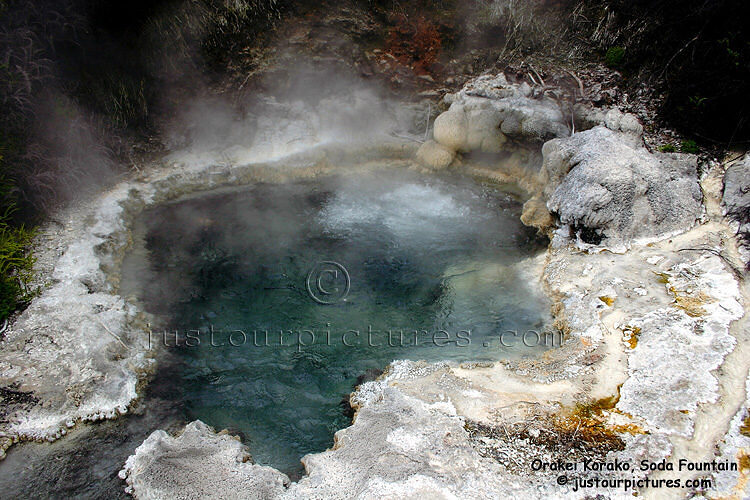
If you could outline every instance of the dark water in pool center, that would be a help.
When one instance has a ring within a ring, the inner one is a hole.
[[[384,369],[393,359],[457,360],[490,360],[530,354],[536,349],[523,346],[503,347],[500,334],[506,331],[540,331],[546,323],[548,306],[520,271],[518,264],[541,249],[539,240],[519,222],[520,204],[509,194],[462,177],[421,175],[404,171],[384,170],[273,185],[267,184],[191,197],[147,210],[136,223],[137,247],[126,259],[123,270],[123,292],[136,295],[146,309],[161,320],[160,328],[153,327],[152,341],[168,344],[180,363],[171,373],[170,397],[184,409],[186,420],[200,419],[218,429],[227,428],[240,434],[256,461],[295,475],[301,470],[299,459],[307,453],[323,451],[332,445],[334,431],[351,424],[342,403],[363,373]],[[514,337],[507,334],[502,337],[507,345]]]

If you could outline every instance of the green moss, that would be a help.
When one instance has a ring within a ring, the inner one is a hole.
[[[666,144],[659,147],[659,151],[662,152],[667,153],[671,153],[676,152],[676,148],[673,144],[669,143],[670,144]]]
[[[608,49],[605,55],[605,62],[608,67],[613,68],[617,68],[621,66],[624,60],[625,56],[625,49],[620,46],[613,46]]]
[[[681,142],[681,146],[680,148],[681,152],[685,153],[698,154],[699,150],[697,143],[693,140],[685,140]]]

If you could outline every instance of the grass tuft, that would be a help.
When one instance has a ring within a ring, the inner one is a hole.
[[[0,196],[3,200],[0,215],[0,321],[4,321],[11,314],[28,303],[34,294],[30,290],[29,283],[32,277],[34,258],[30,251],[31,241],[35,233],[21,225],[16,226],[12,225],[12,216],[16,209],[13,197],[13,184],[5,178],[0,178]]]

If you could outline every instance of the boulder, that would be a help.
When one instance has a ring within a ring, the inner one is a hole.
[[[615,108],[599,108],[593,107],[586,103],[579,103],[574,106],[574,114],[576,122],[576,130],[583,130],[589,129],[599,125],[605,126],[611,130],[624,133],[631,137],[635,143],[640,143],[643,133],[643,126],[635,115],[628,113],[624,113]]]
[[[466,113],[468,121],[468,132],[466,145],[466,149],[470,150],[497,153],[502,151],[503,146],[507,139],[500,129],[503,118],[500,112],[499,112],[491,106],[487,106],[472,109]]]
[[[455,152],[452,150],[432,140],[428,140],[421,146],[417,152],[417,159],[420,164],[428,168],[435,170],[440,170],[448,167],[453,161],[455,157]]]
[[[632,136],[600,126],[564,139],[557,139],[547,142],[543,148],[542,180],[549,210],[558,216],[561,223],[570,227],[584,242],[597,244],[603,242],[610,246],[629,245],[634,239],[660,237],[689,229],[702,214],[702,195],[697,178],[697,159],[694,155],[657,153],[653,154],[632,140]]]
[[[456,106],[438,116],[435,120],[433,134],[436,141],[446,147],[454,151],[464,150],[467,146],[468,128],[468,121],[465,113],[462,107]]]
[[[547,97],[532,99],[520,95],[516,95],[497,102],[497,107],[503,118],[501,129],[503,133],[511,137],[532,142],[542,142],[553,138],[569,136],[570,131],[557,101]]]
[[[457,93],[445,95],[444,101],[451,107],[435,119],[433,135],[436,142],[454,151],[461,152],[477,151],[490,152],[501,152],[508,138],[531,143],[540,143],[555,138],[568,137],[571,132],[571,118],[575,117],[578,127],[589,128],[601,125],[617,132],[621,132],[630,138],[633,143],[640,143],[643,127],[636,116],[613,109],[601,109],[581,104],[576,105],[572,116],[562,112],[560,102],[554,98],[544,94],[533,98],[529,84],[511,84],[501,72],[497,75],[484,75],[470,81]]]
[[[471,81],[459,93],[446,95],[446,101],[450,106],[449,110],[441,114],[435,121],[433,134],[435,141],[454,151],[466,151],[501,152],[508,138],[534,142],[541,142],[556,137],[563,137],[569,135],[569,128],[557,102],[550,97],[531,98],[528,84],[517,85],[508,83],[503,73],[495,76],[485,75]]]
[[[641,137],[643,133],[643,127],[638,120],[635,115],[621,112],[617,109],[613,108],[613,109],[608,110],[604,118],[604,125],[611,130],[618,131],[638,137]]]

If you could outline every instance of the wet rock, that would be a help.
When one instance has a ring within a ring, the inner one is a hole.
[[[364,383],[374,381],[382,375],[383,375],[383,370],[374,368],[369,368],[362,374],[357,377],[356,386],[358,386]]]
[[[554,219],[547,208],[542,197],[536,196],[526,201],[523,207],[523,211],[521,216],[521,220],[525,225],[536,228],[542,231],[545,231],[552,227],[554,223]]]
[[[628,246],[636,239],[662,236],[689,229],[702,213],[702,196],[697,177],[697,160],[693,155],[671,154],[652,154],[625,134],[611,131],[601,125],[568,138],[549,141],[544,145],[542,175],[548,208],[559,217],[561,223],[569,226],[580,235],[583,230],[610,246]]]

